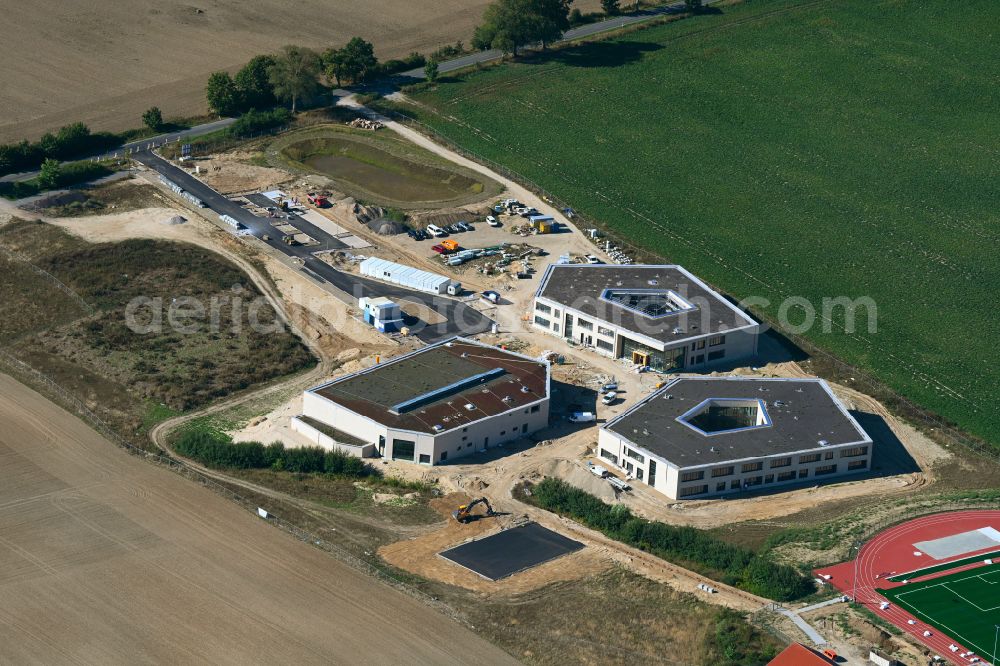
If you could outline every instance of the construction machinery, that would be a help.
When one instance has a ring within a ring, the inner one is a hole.
[[[472,512],[473,508],[480,504],[484,505],[486,509],[485,517],[491,517],[496,515],[496,514],[486,497],[482,497],[474,500],[468,504],[460,505],[452,514],[453,518],[460,523],[468,523],[472,518]]]
[[[309,202],[318,208],[325,208],[330,205],[328,197],[326,195],[314,193],[308,193],[307,198]]]

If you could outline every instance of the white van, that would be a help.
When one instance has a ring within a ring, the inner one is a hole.
[[[426,227],[427,233],[434,237],[442,237],[448,234],[441,228],[435,225],[431,224]]]
[[[487,224],[492,227],[497,227],[501,226],[500,223],[496,217],[492,215],[488,215],[486,219]]]

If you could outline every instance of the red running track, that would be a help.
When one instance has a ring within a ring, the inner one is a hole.
[[[953,535],[989,526],[1000,530],[1000,511],[959,511],[926,516],[890,528],[880,533],[863,545],[855,561],[851,561],[815,570],[819,577],[831,576],[828,582],[848,595],[856,595],[857,601],[924,644],[935,654],[958,664],[971,663],[948,650],[951,643],[960,647],[959,653],[970,650],[956,640],[943,634],[894,604],[886,610],[880,610],[880,604],[886,600],[876,592],[876,586],[887,590],[904,584],[885,580],[890,576],[997,550],[997,546],[977,551],[973,551],[942,560],[936,560],[927,554],[917,555],[914,543]],[[931,578],[953,573],[946,571],[926,577]],[[933,632],[929,638],[922,635],[925,629]],[[978,655],[985,662],[989,656]],[[915,626],[907,623],[912,619],[916,621]],[[973,568],[980,565],[971,565],[962,569]]]

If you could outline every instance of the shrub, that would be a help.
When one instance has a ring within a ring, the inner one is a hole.
[[[286,108],[277,108],[269,111],[259,111],[251,109],[237,119],[229,128],[228,133],[234,137],[243,138],[285,125],[290,121],[291,114]]]
[[[810,578],[790,566],[775,563],[770,558],[743,547],[727,543],[693,527],[669,525],[636,517],[623,505],[608,505],[596,497],[555,478],[546,478],[533,488],[532,499],[538,506],[557,513],[569,516],[619,541],[651,553],[666,560],[680,560],[700,572],[764,597],[781,601],[786,601],[806,596],[814,590]]]
[[[173,444],[175,452],[213,468],[256,469],[270,469],[300,473],[324,473],[353,478],[363,478],[381,475],[380,471],[365,461],[337,451],[327,451],[319,447],[307,447],[285,448],[281,441],[266,445],[259,442],[233,442],[229,436],[218,432],[202,430],[189,430],[182,433]]]

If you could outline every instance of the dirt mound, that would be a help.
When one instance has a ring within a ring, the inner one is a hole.
[[[367,225],[370,230],[380,235],[396,235],[404,232],[405,228],[400,222],[384,218],[370,220]]]
[[[162,223],[169,226],[179,225],[187,223],[187,219],[179,215],[175,215],[163,221]]]

